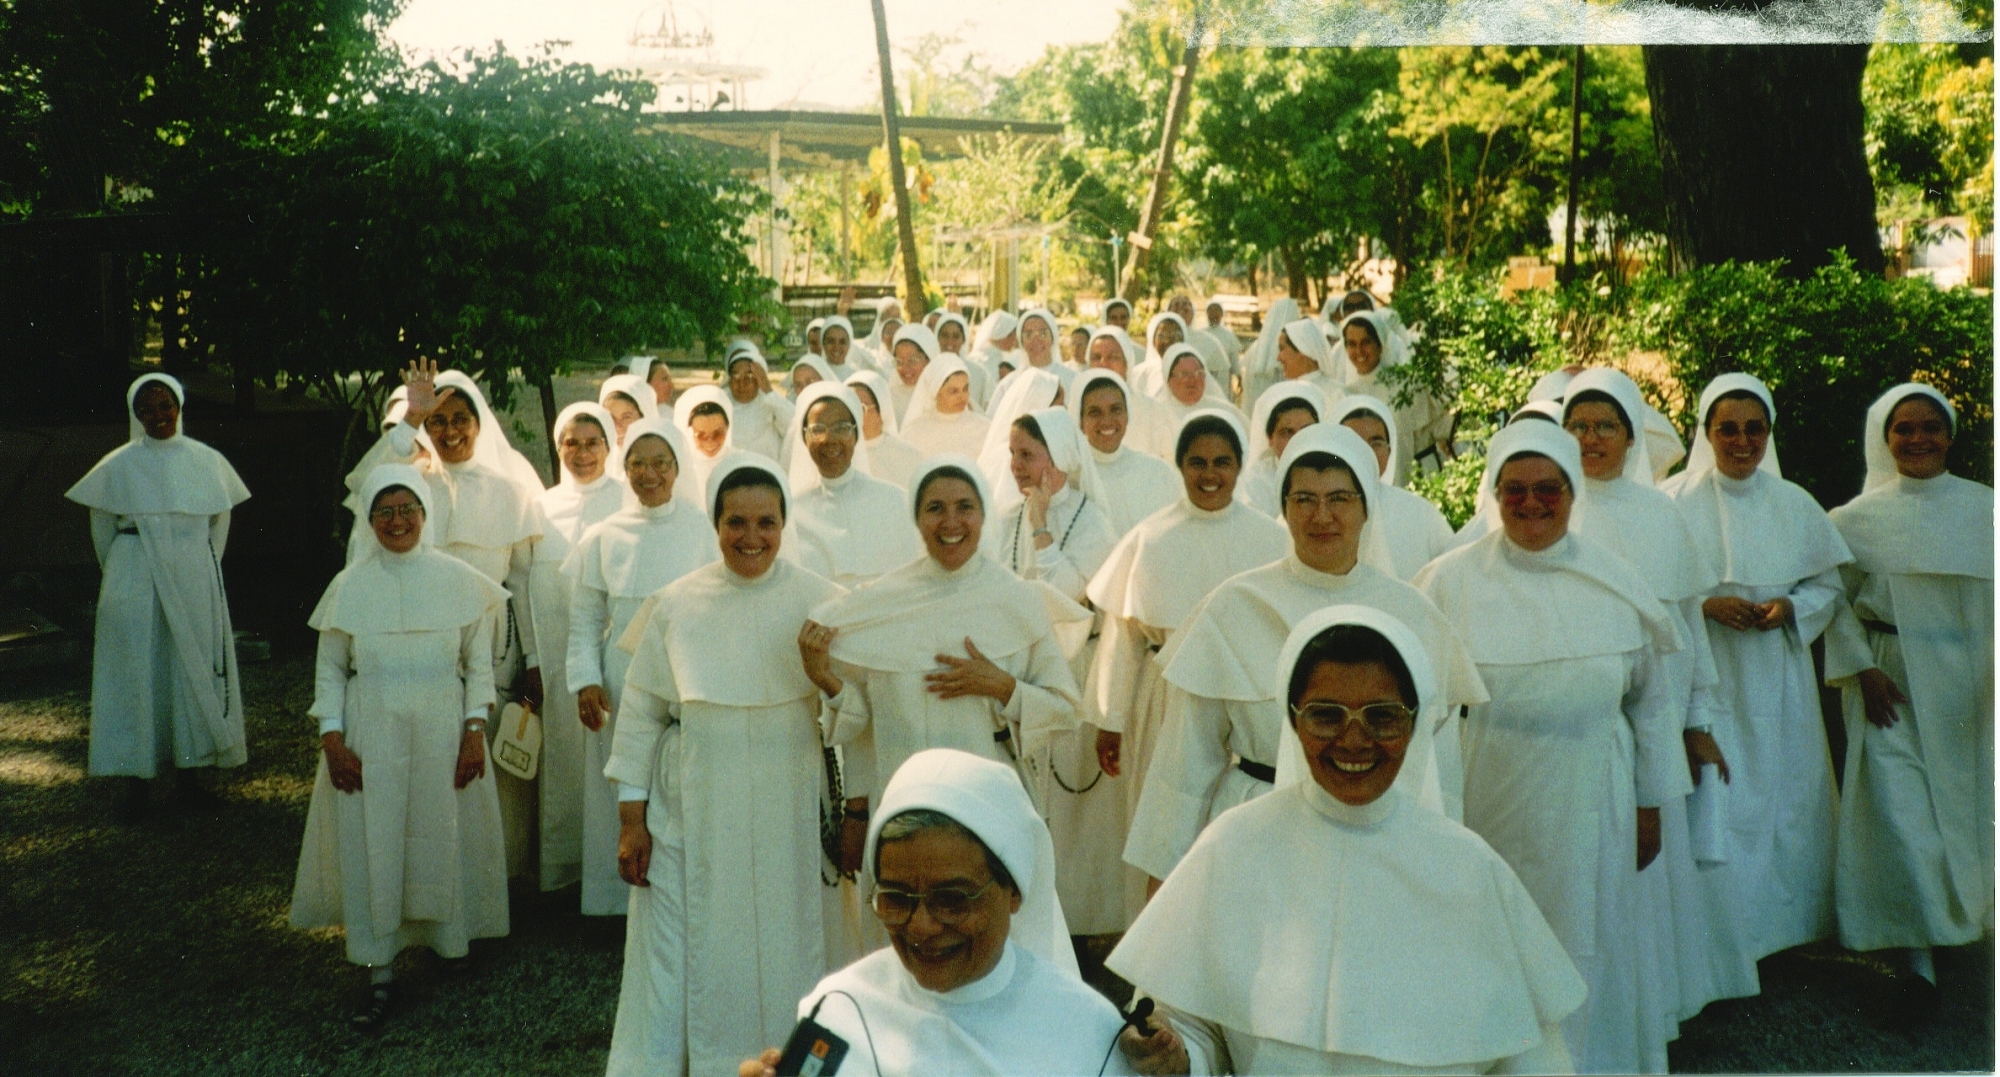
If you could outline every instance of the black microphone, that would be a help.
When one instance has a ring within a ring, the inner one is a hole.
[[[1149,997],[1141,997],[1134,1002],[1130,1010],[1121,1012],[1123,1023],[1130,1026],[1142,1037],[1150,1037],[1154,1031],[1148,1020],[1155,1010],[1154,1000]]]

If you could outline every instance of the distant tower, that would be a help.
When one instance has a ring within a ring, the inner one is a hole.
[[[697,28],[682,29],[672,2],[647,8],[637,17],[628,43],[631,47],[629,66],[661,89],[649,112],[686,112],[742,109],[746,84],[764,78],[765,68],[714,62],[714,34],[704,19]]]

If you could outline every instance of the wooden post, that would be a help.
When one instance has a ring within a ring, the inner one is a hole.
[[[1137,230],[1130,236],[1132,251],[1116,286],[1117,294],[1124,296],[1135,276],[1143,266],[1152,245],[1152,236],[1158,225],[1171,180],[1175,147],[1191,95],[1194,67],[1199,58],[1200,44],[1196,35],[1185,48],[1181,63],[1174,68],[1167,114],[1156,168],[1153,173]]]
[[[913,226],[912,211],[901,148],[891,56],[883,0],[871,0],[876,33],[882,94],[882,114],[891,185],[897,213],[899,247],[903,262],[905,293],[904,308],[911,319],[920,319],[927,307]]]

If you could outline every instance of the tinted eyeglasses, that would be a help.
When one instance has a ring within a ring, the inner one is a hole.
[[[1496,491],[1501,501],[1510,504],[1521,504],[1531,496],[1542,504],[1552,506],[1558,503],[1569,488],[1566,483],[1551,480],[1530,484],[1518,482],[1505,482],[1498,484]]]
[[[920,906],[928,905],[931,917],[941,925],[954,926],[971,913],[974,903],[996,884],[998,880],[990,880],[985,885],[971,891],[956,887],[936,888],[921,894],[879,887],[872,897],[872,907],[878,918],[888,927],[899,927],[907,924]]]
[[[1409,736],[1414,729],[1415,713],[1400,702],[1378,702],[1353,710],[1339,703],[1315,702],[1292,708],[1292,712],[1299,730],[1322,740],[1334,740],[1341,736],[1351,719],[1358,719],[1369,736],[1373,741],[1396,740]]]

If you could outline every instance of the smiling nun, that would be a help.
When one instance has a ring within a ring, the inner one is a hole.
[[[247,759],[243,712],[232,628],[220,566],[233,508],[251,495],[222,454],[182,433],[183,386],[168,375],[146,374],[128,388],[128,441],[98,462],[65,496],[89,508],[92,544],[102,571],[92,667],[89,773],[127,779],[117,808],[122,818],[135,819],[146,803],[146,782],[168,764],[181,769],[240,766]],[[189,783],[178,794],[198,796]]]

